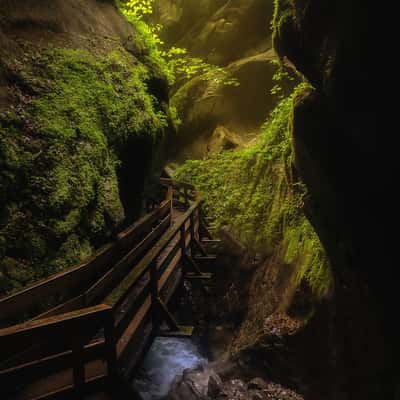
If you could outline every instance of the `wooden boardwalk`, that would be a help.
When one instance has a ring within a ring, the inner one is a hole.
[[[4,328],[0,329],[0,387],[1,399],[100,398],[100,393],[115,398],[139,398],[127,382],[155,336],[159,334],[178,335],[190,335],[193,328],[179,326],[168,309],[168,303],[184,276],[199,279],[209,279],[211,275],[202,273],[195,259],[195,255],[207,256],[200,239],[200,232],[209,236],[201,215],[201,202],[192,186],[179,184],[169,180],[163,180],[163,184],[168,187],[168,198],[157,208],[120,234],[116,240],[100,249],[90,260],[0,300],[0,322]],[[15,323],[27,318],[25,322]]]

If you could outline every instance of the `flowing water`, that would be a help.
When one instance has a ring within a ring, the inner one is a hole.
[[[173,380],[177,375],[181,375],[183,371],[188,368],[194,368],[207,363],[207,359],[201,354],[200,346],[190,339],[184,338],[162,337],[157,337],[153,343],[143,362],[140,372],[133,382],[134,386],[142,396],[144,400],[157,400],[162,399],[167,395]]]

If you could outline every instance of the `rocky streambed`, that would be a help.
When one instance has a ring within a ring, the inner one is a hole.
[[[240,357],[231,357],[229,351],[230,345],[237,332],[237,326],[241,313],[239,301],[240,293],[233,297],[236,290],[232,285],[233,280],[226,278],[228,273],[224,269],[224,265],[231,269],[232,262],[220,259],[220,268],[214,279],[205,285],[199,282],[184,282],[174,308],[176,309],[175,315],[180,324],[192,324],[195,328],[195,335],[191,338],[182,338],[160,337],[156,338],[142,365],[140,370],[133,383],[135,387],[141,394],[144,400],[293,400],[304,399],[300,395],[268,379],[265,370],[250,370],[248,361],[241,361]]]

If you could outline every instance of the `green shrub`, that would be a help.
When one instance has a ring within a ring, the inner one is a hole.
[[[225,227],[250,250],[270,254],[279,254],[283,263],[296,266],[299,280],[306,279],[316,294],[322,296],[328,289],[332,283],[329,265],[321,244],[312,227],[304,215],[302,208],[306,191],[304,185],[293,180],[291,173],[292,148],[289,130],[293,98],[304,86],[300,85],[292,96],[281,101],[262,128],[257,143],[240,150],[226,151],[202,160],[187,161],[176,171],[176,179],[194,184],[202,194],[206,211],[215,221],[217,227]]]

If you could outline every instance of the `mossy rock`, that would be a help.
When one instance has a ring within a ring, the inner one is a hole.
[[[5,94],[6,101],[0,104],[0,248],[1,281],[0,293],[11,290],[80,262],[111,237],[123,225],[127,211],[132,217],[139,213],[144,181],[156,156],[162,154],[156,150],[163,142],[168,124],[167,105],[164,96],[157,98],[149,85],[155,77],[162,81],[161,71],[150,68],[145,49],[137,56],[128,52],[121,41],[84,36],[74,37],[71,42],[62,36],[36,44],[21,38],[0,49],[0,92]],[[128,155],[144,153],[147,159],[131,171]],[[125,186],[128,171],[130,187]],[[80,48],[70,48],[76,45],[78,39]]]
[[[31,281],[34,276],[34,272],[30,266],[17,261],[17,260],[9,257],[5,257],[2,261],[0,267],[3,277],[5,283],[7,279],[16,282],[21,286],[22,286]]]
[[[303,89],[303,84],[294,94],[281,102],[273,112],[263,127],[257,142],[242,149],[226,151],[209,156],[205,159],[188,161],[177,169],[176,178],[196,185],[202,194],[205,202],[205,208],[218,227],[228,226],[231,233],[251,252],[272,255],[284,266],[291,269],[300,284],[302,280],[307,281],[317,298],[327,295],[332,284],[331,270],[324,250],[313,228],[304,214],[303,207],[306,194],[304,185],[294,179],[292,172],[292,145],[289,131],[293,100],[297,93]]]

